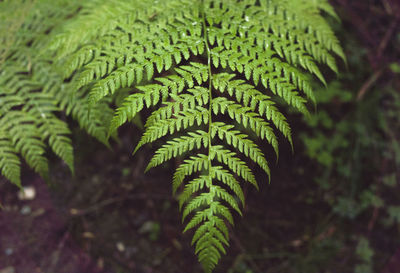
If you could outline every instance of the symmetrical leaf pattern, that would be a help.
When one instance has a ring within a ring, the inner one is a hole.
[[[9,57],[6,62],[19,64],[15,69],[5,68],[0,78],[0,135],[0,170],[9,180],[19,183],[19,153],[23,156],[30,166],[43,175],[47,172],[46,143],[73,169],[72,150],[68,127],[56,115],[60,110],[75,118],[85,130],[107,144],[107,137],[116,135],[119,127],[135,118],[144,109],[150,109],[142,136],[134,151],[135,154],[143,145],[161,141],[161,145],[148,164],[147,171],[175,157],[183,158],[172,179],[173,194],[177,194],[186,231],[192,230],[195,252],[206,273],[212,272],[229,244],[228,225],[233,225],[233,210],[240,215],[245,202],[241,183],[249,183],[258,189],[253,166],[262,170],[270,177],[269,163],[258,143],[264,141],[270,144],[278,157],[278,138],[281,134],[292,144],[290,126],[277,101],[285,103],[305,115],[309,115],[307,103],[315,103],[311,82],[315,78],[326,83],[318,65],[324,65],[337,73],[336,56],[346,59],[338,41],[322,13],[338,19],[327,0],[168,0],[164,1],[114,0],[92,0],[82,4],[77,1],[70,1],[70,14],[65,12],[63,25],[52,21],[51,36],[38,40],[52,61],[38,57],[29,75],[19,70],[25,61]],[[111,114],[110,106],[120,94],[124,94],[124,99]]]

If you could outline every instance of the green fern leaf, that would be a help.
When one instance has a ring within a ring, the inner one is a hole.
[[[337,17],[326,1],[316,2],[304,0],[265,1],[205,0],[194,3],[186,0],[170,0],[163,3],[165,11],[158,9],[157,14],[150,22],[146,16],[147,7],[141,6],[132,20],[119,19],[120,29],[111,29],[99,37],[105,41],[102,45],[103,56],[94,57],[87,52],[75,56],[74,66],[79,67],[77,80],[79,88],[91,87],[89,104],[94,105],[102,99],[115,93],[121,88],[132,88],[132,92],[116,110],[108,132],[114,132],[124,123],[134,118],[142,109],[157,106],[147,119],[143,135],[133,153],[144,145],[169,136],[174,136],[158,149],[147,167],[146,171],[176,157],[182,157],[197,150],[197,155],[184,160],[175,172],[172,183],[173,194],[182,188],[178,198],[184,221],[190,219],[184,231],[195,229],[193,242],[197,254],[206,272],[212,272],[228,244],[228,234],[225,221],[234,224],[230,208],[241,215],[239,204],[244,205],[244,196],[238,178],[242,179],[258,188],[254,175],[243,156],[256,163],[270,177],[269,164],[264,154],[248,133],[253,132],[254,136],[269,143],[278,155],[278,138],[275,130],[279,131],[292,143],[290,125],[274,101],[278,97],[305,115],[309,115],[307,104],[309,100],[315,103],[315,98],[311,87],[312,75],[326,83],[317,63],[325,64],[337,73],[337,67],[334,55],[345,58],[336,39],[319,10]],[[107,33],[121,37],[118,41],[118,47],[106,41]],[[147,81],[154,79],[157,83],[144,83],[142,74],[147,74]],[[169,9],[177,5],[188,13]],[[150,30],[143,35],[137,35],[140,28]],[[189,61],[190,65],[182,64],[183,59]],[[132,33],[131,38],[125,38],[127,33]],[[82,51],[88,52],[85,44]]]
[[[69,130],[65,122],[59,119],[57,113],[63,112],[77,121],[81,127],[106,145],[110,136],[115,137],[119,127],[150,111],[145,124],[143,134],[133,153],[148,143],[161,142],[161,146],[149,162],[146,171],[177,157],[184,159],[175,171],[172,181],[172,191],[177,195],[186,231],[193,230],[192,245],[206,273],[212,272],[229,245],[228,225],[234,225],[232,210],[240,214],[245,201],[241,181],[247,182],[259,189],[253,172],[262,169],[270,179],[269,160],[258,145],[262,141],[272,146],[278,158],[278,138],[281,133],[292,145],[291,129],[278,101],[283,102],[304,115],[309,115],[309,102],[316,103],[311,83],[316,79],[325,84],[322,65],[337,73],[336,56],[346,60],[343,51],[328,22],[321,13],[339,19],[327,0],[242,0],[175,0],[157,1],[121,0],[55,1],[56,9],[49,8],[48,0],[38,0],[34,10],[46,18],[44,26],[34,15],[29,15],[21,26],[20,39],[13,42],[0,70],[0,172],[15,184],[20,185],[20,156],[41,175],[46,175],[48,167],[45,153],[48,145],[73,171],[73,152]],[[251,168],[249,161],[257,164]]]

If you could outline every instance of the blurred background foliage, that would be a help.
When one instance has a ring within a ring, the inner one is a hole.
[[[323,199],[331,208],[335,222],[352,226],[349,230],[340,230],[345,235],[341,242],[352,241],[355,248],[354,273],[387,272],[400,272],[400,264],[397,255],[390,260],[384,254],[388,248],[382,249],[382,244],[385,240],[381,234],[384,230],[391,232],[390,238],[399,246],[400,194],[399,184],[400,150],[399,142],[400,136],[400,33],[399,29],[400,9],[400,1],[351,1],[339,0],[334,1],[344,23],[339,31],[348,59],[348,68],[342,71],[337,78],[331,81],[327,88],[320,87],[317,93],[318,108],[317,113],[305,122],[308,128],[302,132],[300,137],[304,145],[304,154],[313,161],[314,175],[313,179]]]
[[[249,188],[246,192],[248,202],[243,218],[232,232],[232,246],[222,264],[216,272],[243,273],[400,273],[400,27],[400,2],[396,0],[331,0],[343,22],[336,30],[347,55],[348,64],[341,67],[339,75],[332,75],[327,86],[316,86],[317,104],[313,115],[305,120],[294,114],[291,118],[295,133],[294,155],[289,145],[284,143],[279,161],[272,171],[272,184],[263,187],[259,193]],[[183,267],[192,272],[201,272],[190,249],[190,238],[186,236],[183,243],[177,203],[170,195],[170,185],[165,183],[165,177],[171,177],[171,170],[165,167],[144,176],[142,172],[147,160],[146,153],[132,160],[128,152],[139,138],[135,131],[125,127],[120,142],[114,144],[112,153],[76,129],[74,136],[77,164],[76,177],[71,177],[60,163],[53,163],[53,185],[49,193],[52,206],[62,219],[62,224],[56,229],[55,246],[66,236],[94,262],[95,266],[74,272],[183,272]],[[36,259],[35,266],[43,272],[50,273],[48,265],[59,264],[62,259],[54,260],[54,255],[40,254],[45,247],[38,243],[40,230],[22,225],[34,216],[35,206],[47,207],[14,199],[17,190],[7,183],[0,183],[0,197],[6,213],[15,210],[20,216],[13,223],[4,216],[0,219],[0,272],[31,272],[21,260]],[[25,231],[32,256],[28,255],[4,237],[8,235],[6,227],[19,224],[18,232],[24,238]],[[21,22],[17,18],[5,36],[1,37],[0,63]],[[10,1],[15,4],[22,3],[26,9],[16,9],[22,15],[29,10],[28,1]],[[35,176],[26,170],[25,181]],[[139,131],[141,120],[135,119]],[[69,269],[59,267],[59,273]],[[26,205],[33,211],[27,213]]]

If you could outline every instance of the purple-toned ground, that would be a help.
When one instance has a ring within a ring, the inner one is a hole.
[[[3,209],[0,213],[0,269],[7,270],[11,273],[13,268],[16,273],[37,273],[41,272],[68,273],[103,273],[105,271],[98,267],[93,259],[88,255],[86,251],[79,247],[72,237],[68,229],[68,224],[66,214],[54,207],[53,201],[50,197],[49,190],[45,183],[39,179],[31,180],[30,186],[34,187],[36,191],[36,195],[33,200],[25,201],[21,201],[17,199],[17,190],[5,185],[0,196]],[[9,190],[4,190],[5,186]]]

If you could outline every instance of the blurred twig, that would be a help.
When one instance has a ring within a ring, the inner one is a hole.
[[[398,23],[400,19],[400,15],[397,15],[391,23],[385,34],[382,39],[379,45],[377,53],[377,58],[380,59],[387,46],[393,35]]]
[[[50,261],[52,261],[51,262],[48,268],[49,272],[56,272],[57,265],[59,265],[60,255],[65,245],[65,244],[69,237],[69,233],[70,232],[66,231],[59,242],[59,243],[56,250],[52,253]]]
[[[357,99],[357,101],[359,101],[363,98],[365,94],[371,87],[380,77],[385,69],[382,68],[380,69],[370,76],[370,77],[362,86],[358,92]]]
[[[378,47],[376,54],[376,59],[382,62],[382,58],[383,54],[389,43],[396,29],[400,19],[400,15],[397,15],[390,25],[382,39]],[[359,101],[363,98],[365,94],[371,87],[381,76],[386,68],[386,64],[385,66],[383,66],[378,70],[374,72],[371,76],[362,86],[358,92],[357,99],[357,101]]]
[[[110,205],[115,203],[122,202],[129,199],[171,199],[172,197],[168,195],[159,195],[151,194],[153,195],[143,194],[133,194],[125,196],[107,199],[91,206],[85,209],[79,209],[71,208],[70,210],[70,214],[74,216],[80,216],[88,214],[96,211],[103,207]]]

